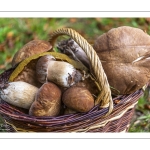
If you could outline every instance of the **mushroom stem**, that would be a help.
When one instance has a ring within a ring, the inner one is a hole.
[[[15,106],[27,109],[29,109],[34,100],[35,95],[38,90],[38,88],[32,85],[22,81],[19,81],[15,82],[10,82],[6,88],[1,90],[0,91],[0,97],[5,101]]]
[[[42,57],[38,60],[36,67],[36,70],[37,78],[39,82],[44,83],[48,81],[54,82],[56,84],[62,87],[69,87],[76,83],[77,82],[81,81],[83,75],[77,70],[76,70],[74,66],[66,62],[62,61],[57,61],[50,55],[46,55]]]
[[[48,65],[48,69],[47,80],[49,81],[53,81],[55,83],[64,87],[69,87],[76,83],[77,82],[82,80],[82,74],[78,71],[70,64],[66,62],[58,61],[51,61]]]

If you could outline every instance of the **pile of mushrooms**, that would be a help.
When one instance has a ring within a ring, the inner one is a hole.
[[[71,64],[65,61],[58,60],[53,56],[49,54],[46,54],[30,61],[19,74],[2,89],[0,91],[0,95],[1,99],[2,99],[10,104],[21,108],[28,109],[29,115],[36,116],[57,116],[66,114],[70,113],[83,112],[87,112],[94,107],[94,100],[97,93],[91,88],[90,84],[93,82],[92,79],[85,75],[85,72],[76,68]],[[19,65],[23,63],[28,58],[34,55],[42,54],[43,53],[52,51],[52,47],[50,43],[45,41],[39,40],[33,40],[21,48],[14,56],[12,60],[12,67],[17,68],[21,67]],[[94,88],[97,88],[96,84],[93,84]]]

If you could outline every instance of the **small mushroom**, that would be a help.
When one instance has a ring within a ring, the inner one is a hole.
[[[74,66],[66,62],[60,61],[56,61],[53,56],[49,55],[44,55],[46,56],[42,56],[38,61],[36,65],[36,70],[37,78],[39,82],[44,83],[47,81],[50,81],[55,83],[56,84],[61,86],[62,87],[69,87],[78,82],[82,80],[82,75],[79,71],[74,68]]]
[[[26,44],[18,51],[17,51],[12,60],[12,67],[14,67],[18,64],[23,60],[35,54],[43,53],[44,52],[49,51],[52,47],[50,43],[46,41],[42,40],[33,40],[31,41]]]
[[[15,82],[11,82],[6,85],[8,86],[6,86],[0,90],[0,95],[1,99],[2,99],[7,102],[15,106],[22,108],[29,109],[35,98],[35,95],[38,90],[38,88],[25,82],[19,81]]]
[[[35,97],[35,101],[32,104],[29,110],[29,115],[38,116],[55,116],[59,115],[61,107],[61,91],[54,83],[48,82],[46,83],[44,83],[38,91]]]
[[[94,107],[94,99],[90,92],[85,87],[81,87],[73,86],[69,88],[63,93],[62,98],[62,100],[66,107],[67,106],[69,108],[78,112],[87,112]]]

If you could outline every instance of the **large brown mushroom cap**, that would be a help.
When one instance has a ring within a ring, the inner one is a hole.
[[[31,41],[26,44],[18,51],[17,52],[14,56],[12,62],[12,67],[14,67],[20,62],[26,58],[27,58],[35,54],[43,53],[44,52],[49,51],[52,47],[52,46],[49,42],[42,40],[33,40]]]
[[[150,36],[146,33],[144,32],[140,29],[126,26],[122,26],[122,27],[115,28],[110,30],[97,38],[93,46],[97,53],[102,63],[103,67],[108,79],[109,83],[112,88],[113,94],[129,94],[143,87],[149,81],[150,77],[150,58],[149,60],[150,52]]]
[[[43,84],[37,93],[35,97],[35,101],[32,104],[29,111],[29,114],[35,116],[55,116],[59,115],[60,111],[61,103],[61,90],[54,84],[50,82],[46,82],[48,83]]]

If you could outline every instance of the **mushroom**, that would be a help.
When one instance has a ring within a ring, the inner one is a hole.
[[[56,61],[54,57],[50,55],[44,55],[46,56],[42,56],[38,61],[36,65],[36,72],[37,78],[39,82],[44,83],[47,81],[50,81],[55,83],[56,84],[61,86],[62,87],[69,87],[78,82],[82,80],[82,75],[79,71],[74,68],[74,66],[66,62],[62,61]]]
[[[23,60],[33,55],[45,52],[50,50],[52,47],[50,43],[46,41],[42,40],[33,40],[29,42],[23,46],[20,50],[16,52],[12,60],[12,67],[15,67],[17,65]]]
[[[148,83],[150,79],[150,45],[150,36],[146,33],[144,32],[140,29],[127,26],[120,26],[122,27],[114,28],[112,29],[98,37],[94,42],[93,48],[94,48],[102,63],[102,65],[107,76],[112,92],[113,95],[131,94],[139,89],[141,89],[144,85]]]
[[[58,86],[53,83],[49,82],[45,83],[41,86],[41,87],[36,94],[35,99],[35,100],[32,104],[29,110],[29,115],[38,116],[55,116],[59,115],[61,107],[61,91],[58,87]]]
[[[73,39],[69,38],[69,39],[61,41],[58,43],[57,47],[60,51],[60,52],[65,54],[69,56],[71,58],[82,63],[91,71],[92,71],[91,65],[89,60],[86,54],[83,50]]]
[[[1,99],[15,106],[22,108],[29,109],[35,98],[35,95],[38,90],[38,88],[25,82],[21,81],[16,81],[18,82],[11,82],[9,83],[0,90],[0,95]]]
[[[50,43],[46,41],[40,40],[33,40],[31,41],[22,47],[14,56],[12,62],[12,67],[14,67],[18,64],[23,60],[33,55],[42,53],[47,51],[51,49],[52,47]],[[28,63],[15,79],[12,81],[23,81],[38,87],[42,86],[41,85],[35,77],[35,72],[36,64],[37,60],[34,60],[30,61],[30,63]]]
[[[66,106],[71,109],[78,112],[87,112],[94,107],[94,99],[91,93],[84,87],[73,86],[69,88],[63,93],[62,98],[62,100],[65,105]]]

